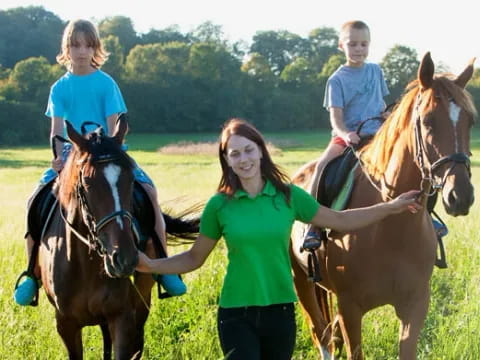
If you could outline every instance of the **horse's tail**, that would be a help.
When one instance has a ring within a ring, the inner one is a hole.
[[[199,211],[202,207],[202,204],[196,204],[178,214],[173,214],[171,210],[163,213],[166,225],[167,241],[169,245],[175,245],[191,243],[198,237],[200,221]]]

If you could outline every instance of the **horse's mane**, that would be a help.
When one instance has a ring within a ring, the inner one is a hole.
[[[378,181],[383,176],[392,157],[394,145],[400,143],[404,144],[409,150],[413,152],[414,138],[413,134],[414,126],[412,115],[417,98],[420,92],[420,85],[418,80],[414,80],[407,87],[399,103],[377,133],[370,143],[365,146],[360,152],[361,159],[367,172]],[[435,76],[432,86],[421,93],[422,101],[419,110],[422,114],[429,112],[441,102],[448,112],[448,103],[452,98],[457,105],[473,116],[477,114],[470,94],[453,82],[453,74],[440,74]]]
[[[104,161],[109,161],[127,169],[133,170],[135,164],[132,158],[126,152],[122,150],[120,145],[112,138],[104,135],[101,135],[96,132],[93,132],[86,135],[86,151],[82,151],[76,146],[72,146],[71,152],[59,177],[59,184],[58,195],[60,203],[65,207],[75,198],[75,192],[80,176],[81,169],[83,169],[84,174],[88,176],[94,174],[96,167],[96,163]]]

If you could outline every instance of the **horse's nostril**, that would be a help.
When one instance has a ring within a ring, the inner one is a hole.
[[[449,204],[455,204],[457,198],[454,191],[450,191],[448,195],[448,200]]]
[[[120,267],[122,265],[119,262],[119,255],[118,251],[114,250],[111,256],[112,261],[112,265],[116,268]]]

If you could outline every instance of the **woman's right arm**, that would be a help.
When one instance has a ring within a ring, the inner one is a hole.
[[[412,213],[416,213],[422,206],[416,202],[420,191],[414,190],[401,194],[396,198],[387,202],[383,202],[372,206],[345,210],[341,211],[335,211],[321,205],[311,221],[312,224],[320,228],[328,228],[343,232],[347,232],[361,228],[381,220],[387,216],[400,213],[408,210]]]
[[[167,258],[155,259],[151,259],[143,253],[139,251],[139,261],[136,270],[140,272],[166,274],[180,274],[192,271],[200,267],[205,261],[216,245],[217,241],[201,234],[197,238],[193,246],[187,251]]]

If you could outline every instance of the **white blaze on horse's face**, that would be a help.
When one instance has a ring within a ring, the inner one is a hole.
[[[115,211],[121,211],[119,192],[118,193],[117,183],[121,170],[120,166],[113,164],[108,164],[103,170],[105,177],[111,188],[115,207]],[[120,216],[116,216],[116,220],[122,230],[123,230],[123,224]]]
[[[451,100],[449,103],[449,111],[450,119],[452,122],[454,130],[455,146],[455,151],[458,152],[458,145],[457,130],[457,126],[461,109],[455,102]]]

